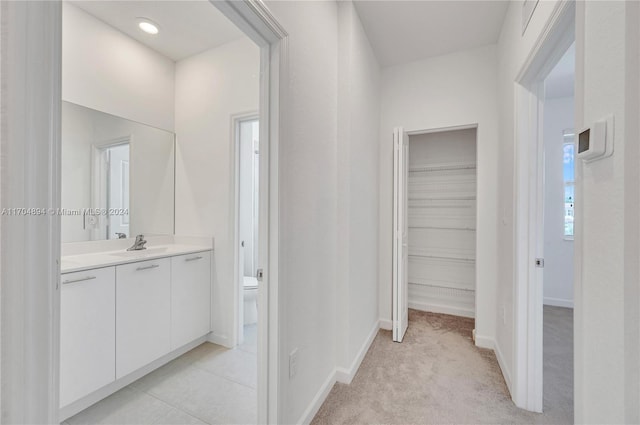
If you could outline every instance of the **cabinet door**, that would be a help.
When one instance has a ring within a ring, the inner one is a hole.
[[[60,406],[63,407],[114,381],[115,375],[115,267],[104,268],[66,274],[62,275],[60,326]]]
[[[167,354],[170,350],[170,259],[166,258],[116,266],[116,377],[120,378]]]
[[[210,332],[211,280],[211,251],[172,257],[171,298],[171,321],[172,349],[178,348]]]

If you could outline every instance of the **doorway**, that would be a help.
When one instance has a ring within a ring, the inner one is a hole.
[[[556,64],[544,81],[544,98],[542,118],[543,158],[544,162],[543,219],[543,376],[543,413],[562,423],[573,423],[573,295],[574,243],[575,178],[576,140],[574,127],[575,117],[575,98],[574,94],[575,78],[575,44],[573,44]]]
[[[399,127],[394,132],[394,196],[393,297],[393,340],[401,342],[408,323],[408,308],[429,312],[475,318],[476,249],[477,145],[476,141],[477,125],[416,131],[406,133]]]
[[[476,128],[464,129],[432,132],[410,135],[409,186],[408,208],[409,214],[409,308],[425,311],[475,318],[476,186],[476,161]]]
[[[236,252],[235,261],[237,272],[235,281],[237,305],[237,346],[255,344],[257,335],[256,330],[258,319],[258,302],[257,295],[260,277],[258,275],[260,236],[259,228],[260,166],[259,143],[259,118],[256,113],[241,115],[233,119],[234,134],[232,142],[234,146],[235,158],[235,217],[236,223],[235,240]]]
[[[557,294],[561,284],[551,282],[553,275],[550,269],[549,285],[545,285],[547,263],[552,268],[561,256],[551,248],[549,253],[545,252],[545,236],[547,229],[556,238],[568,239],[573,226],[573,194],[579,195],[579,183],[571,173],[563,173],[565,142],[569,154],[574,124],[561,123],[545,137],[545,119],[552,100],[546,99],[545,91],[551,92],[554,82],[547,79],[575,42],[575,3],[568,2],[559,5],[549,23],[545,36],[535,47],[516,78],[515,85],[516,101],[515,120],[516,136],[514,174],[515,178],[514,289],[514,373],[512,379],[512,398],[517,406],[535,412],[542,412],[548,404],[544,404],[546,384],[544,376],[547,371],[544,345],[550,348],[551,329],[546,322],[552,315],[551,309],[559,306],[544,306],[545,302],[562,301]],[[575,58],[566,58],[564,64],[571,74],[575,66]],[[565,255],[561,269],[573,268],[573,261]],[[554,164],[545,164],[546,153],[558,169],[550,169]],[[569,352],[570,362],[564,368],[571,367],[574,355]],[[565,276],[558,279],[565,281],[573,278]],[[545,215],[545,205],[551,208]],[[546,195],[547,188],[554,193]],[[569,76],[569,87],[573,77]],[[547,171],[557,176],[552,177]]]
[[[115,211],[119,213],[108,214],[103,217],[99,215],[93,215],[85,216],[85,227],[94,227],[92,240],[115,239],[122,239],[130,237],[129,223],[130,193],[130,141],[127,137],[120,140],[98,145],[93,148],[94,164],[92,176],[92,198],[95,211],[103,210],[108,212]],[[100,223],[101,218],[104,222]]]

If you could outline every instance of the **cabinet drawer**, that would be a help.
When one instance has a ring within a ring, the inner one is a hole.
[[[170,349],[170,294],[171,262],[169,258],[152,260],[116,266],[116,377],[120,378],[146,365],[168,353]]]
[[[61,278],[60,349],[60,407],[65,406],[114,381],[115,373],[115,267],[63,274]]]
[[[171,341],[172,349],[178,348],[210,332],[211,280],[211,251],[171,257]]]

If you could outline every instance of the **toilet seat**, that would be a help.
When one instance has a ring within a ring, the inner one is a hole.
[[[257,289],[258,287],[258,282],[256,278],[254,277],[249,277],[245,276],[243,282],[244,291],[245,290]]]

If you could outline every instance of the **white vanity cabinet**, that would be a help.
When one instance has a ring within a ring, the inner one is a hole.
[[[210,332],[212,249],[200,250],[188,245],[173,244],[134,252],[117,251],[62,258],[60,381],[60,416],[63,420],[77,413],[192,348]]]
[[[210,332],[211,278],[211,252],[199,252],[197,253],[171,257],[171,348],[176,349]]]
[[[115,285],[115,266],[63,274],[61,278],[60,349],[60,405],[65,406],[116,380],[115,363],[116,314]]]
[[[171,316],[171,258],[162,258],[154,260],[144,261],[116,266],[116,378],[120,378],[146,365],[170,352],[171,348],[170,338]]]

